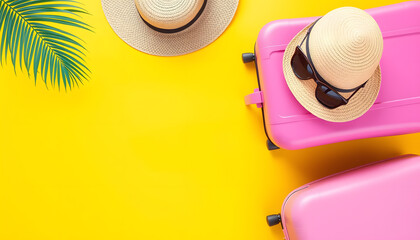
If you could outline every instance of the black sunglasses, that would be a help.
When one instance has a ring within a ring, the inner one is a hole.
[[[312,79],[316,82],[317,86],[315,92],[316,99],[324,106],[330,109],[334,109],[342,105],[346,105],[349,101],[359,90],[365,86],[366,82],[360,86],[353,89],[339,89],[330,85],[318,75],[312,63],[304,53],[301,46],[307,37],[306,48],[309,54],[309,37],[310,31],[314,25],[308,30],[308,32],[305,37],[302,41],[301,44],[296,47],[295,52],[291,60],[291,66],[295,75],[301,80],[307,80]],[[339,91],[344,92],[350,92],[354,91],[350,97],[346,98],[339,94]]]

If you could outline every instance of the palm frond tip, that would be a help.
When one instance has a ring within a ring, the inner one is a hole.
[[[91,30],[90,26],[80,20],[80,14],[88,14],[85,10],[79,6],[77,2],[72,0],[0,0],[0,31],[1,35],[0,50],[0,65],[3,61],[8,59],[8,53],[16,71],[17,61],[21,69],[23,63],[29,76],[33,74],[36,83],[38,72],[47,86],[49,80],[51,85],[60,87],[61,83],[66,88],[70,88],[81,83],[83,84],[83,80],[88,78],[89,69],[85,65],[83,58],[85,49],[81,43],[81,39],[63,28],[71,27],[80,29]]]

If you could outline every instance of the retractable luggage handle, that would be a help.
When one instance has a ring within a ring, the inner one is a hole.
[[[263,103],[263,101],[262,92],[258,89],[254,89],[254,93],[252,93],[248,95],[245,96],[245,104],[247,105],[256,104],[258,108],[261,108]]]

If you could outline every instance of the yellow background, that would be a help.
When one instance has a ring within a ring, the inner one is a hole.
[[[308,182],[339,171],[370,162],[407,153],[419,153],[420,134],[353,141],[295,151],[267,151],[260,110],[254,107],[246,107],[243,102],[244,95],[251,93],[257,85],[254,66],[241,63],[241,53],[252,51],[259,30],[265,23],[277,19],[322,15],[335,8],[349,5],[365,9],[398,2],[394,0],[362,1],[319,1],[241,0],[238,11],[230,27],[216,42],[197,52],[184,56],[167,58],[151,56],[134,50],[115,35],[103,15],[100,1],[83,1],[91,15],[84,19],[95,28],[95,34],[82,31],[78,34],[85,39],[88,52],[86,60],[92,72],[91,80],[81,87],[69,91],[47,90],[41,82],[35,86],[34,81],[18,70],[16,76],[10,62],[0,70],[0,240],[31,239],[49,240],[102,239],[282,239],[281,227],[269,228],[265,222],[265,215],[279,212],[283,200],[290,191]]]

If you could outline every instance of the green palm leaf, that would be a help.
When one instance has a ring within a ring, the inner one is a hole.
[[[89,69],[85,65],[85,61],[83,60],[85,48],[81,44],[82,40],[68,31],[72,28],[91,30],[90,26],[80,21],[80,14],[88,14],[85,10],[77,5],[77,2],[73,0],[0,0],[0,64],[8,59],[8,53],[16,72],[16,67],[18,62],[21,69],[23,63],[29,76],[33,74],[36,83],[38,73],[40,73],[42,79],[48,87],[48,79],[51,85],[60,87],[62,85],[66,88],[70,88],[81,83],[83,84],[83,80],[88,78]]]

